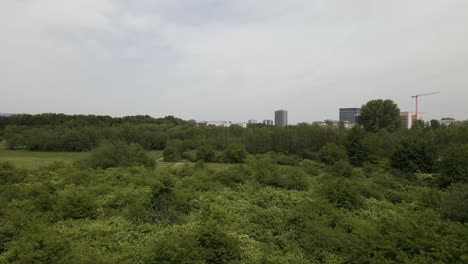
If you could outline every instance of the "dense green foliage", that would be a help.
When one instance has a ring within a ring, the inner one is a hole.
[[[349,158],[350,163],[354,166],[362,166],[365,162],[370,160],[371,158],[370,148],[366,145],[365,141],[366,137],[366,134],[363,128],[359,126],[354,126],[347,135],[346,144],[347,151]]]
[[[100,146],[92,151],[90,156],[86,159],[82,161],[82,164],[94,168],[104,168],[102,169],[113,167],[128,167],[137,166],[141,165],[150,168],[154,168],[154,160],[147,156],[144,150],[140,145],[136,144],[127,144],[121,141],[117,142],[111,143],[108,142],[104,143]]]
[[[377,100],[372,100],[362,106],[360,115],[358,121],[367,131],[376,132],[381,129],[386,129],[391,132],[396,130],[402,126],[402,122],[400,116],[400,110],[396,104],[391,100],[384,100],[381,99]]]
[[[435,163],[435,155],[434,148],[427,142],[415,139],[406,139],[401,142],[395,151],[392,155],[390,160],[391,166],[402,171],[412,173],[430,173],[434,171]]]
[[[442,186],[447,186],[452,183],[459,182],[464,183],[468,183],[468,144],[464,144],[462,145],[458,144],[448,146],[442,153],[441,158],[438,165],[440,171],[444,176],[441,182]]]
[[[444,191],[434,188],[423,179],[408,180],[377,170],[365,174],[359,169],[353,169],[350,178],[337,177],[328,172],[334,167],[306,160],[295,166],[278,165],[270,156],[250,157],[245,164],[214,170],[198,165],[153,170],[142,167],[99,169],[87,169],[58,163],[41,169],[26,170],[3,163],[0,168],[0,263],[395,263],[465,263],[467,259],[466,242],[468,231],[466,210],[467,196],[466,184],[453,186]]]
[[[0,263],[466,263],[468,259],[467,247],[468,227],[468,121],[446,127],[434,122],[416,125],[410,130],[401,129],[392,121],[348,128],[302,124],[288,127],[258,126],[221,128],[208,126],[197,126],[173,117],[156,119],[146,116],[116,118],[97,116],[73,116],[45,114],[0,117],[0,134],[9,152],[42,151],[93,151],[83,156],[82,162],[67,163],[59,162],[36,169],[28,169],[0,161]],[[383,117],[393,116],[393,110],[381,110]],[[157,156],[149,157],[147,150],[160,150]],[[162,151],[164,161],[159,160]]]
[[[244,145],[240,144],[230,144],[226,149],[224,152],[224,158],[226,162],[231,163],[243,163],[247,157],[248,154],[246,149]]]
[[[318,153],[319,160],[324,163],[330,165],[332,165],[339,161],[347,161],[348,159],[347,153],[345,147],[332,143],[328,143],[330,144],[325,145]]]

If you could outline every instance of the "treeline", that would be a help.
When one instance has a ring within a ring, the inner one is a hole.
[[[399,146],[401,142],[407,139],[415,139],[426,142],[438,153],[451,144],[468,144],[468,121],[446,127],[434,122],[423,124],[418,123],[410,130],[400,129],[390,132],[386,129],[381,129],[376,132],[370,132],[357,127],[351,130],[341,127],[300,124],[296,126],[281,127],[269,126],[255,126],[244,129],[238,126],[232,126],[228,128],[205,126],[197,126],[173,117],[157,119],[146,116],[116,118],[93,116],[71,116],[47,114],[38,116],[20,115],[0,118],[1,135],[5,140],[7,149],[26,149],[34,151],[88,151],[98,146],[103,142],[108,141],[112,142],[121,141],[131,144],[138,144],[148,150],[162,150],[167,149],[168,153],[172,153],[173,159],[188,159],[194,155],[193,151],[203,151],[213,153],[206,156],[216,156],[216,152],[223,151],[231,144],[242,144],[250,154],[261,154],[272,152],[297,155],[303,158],[315,158],[318,151],[328,143],[332,143],[344,146],[348,149],[355,165],[361,165],[362,161],[355,159],[356,155],[361,155],[360,159],[371,161],[388,158]]]
[[[113,141],[124,140],[130,143],[138,143],[146,149],[164,149],[167,139],[167,131],[172,127],[189,125],[186,121],[170,116],[156,119],[149,116],[131,116],[119,118],[114,118],[109,116],[79,115],[75,115],[71,116],[62,114],[40,114],[38,115],[15,115],[7,117],[0,117],[0,137],[6,140],[6,147],[9,149],[25,149],[35,151],[88,151],[98,146],[104,141]]]
[[[179,125],[187,123],[180,119],[170,116],[163,118],[156,118],[146,115],[142,115],[121,117],[117,117],[94,115],[71,115],[52,113],[45,113],[43,114],[38,114],[34,115],[28,114],[17,114],[9,116],[0,116],[0,130],[10,125],[13,126],[26,126],[30,127],[37,126],[44,126],[49,125],[56,126],[58,125],[72,128],[76,127],[93,126],[106,127],[125,123],[136,124],[168,124]]]

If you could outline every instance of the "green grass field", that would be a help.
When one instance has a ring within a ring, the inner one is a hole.
[[[51,164],[55,162],[62,162],[70,164],[85,158],[89,155],[89,152],[41,152],[22,150],[6,150],[1,142],[0,145],[0,162],[10,162],[17,167],[31,169],[43,167]],[[161,160],[163,156],[161,151],[147,151],[148,155],[157,162],[157,167],[164,168],[181,166],[185,164],[193,164],[187,161],[171,162],[164,162]],[[210,163],[206,163],[207,166],[212,169],[223,169],[232,165],[230,164]]]
[[[39,152],[23,150],[10,150],[0,149],[0,162],[9,162],[20,168],[33,169],[43,167],[51,164],[55,162],[63,162],[69,164],[86,158],[89,154],[89,152]],[[193,164],[190,162],[183,161],[177,162],[167,162],[159,161],[162,157],[162,151],[148,151],[147,154],[157,162],[157,167],[163,168],[178,167],[187,164]],[[211,163],[206,163],[207,167],[217,170],[226,168],[233,165],[229,164]]]
[[[89,155],[89,152],[39,152],[23,150],[6,150],[1,143],[0,146],[0,162],[10,162],[17,167],[31,169],[37,168],[49,165],[55,162],[62,162],[70,164],[77,161],[81,160],[85,158]],[[147,153],[150,157],[156,161],[162,157],[162,151],[148,151]]]
[[[46,166],[51,164],[54,162],[61,161],[67,163],[71,163],[85,158],[90,153],[82,152],[35,152],[23,150],[6,150],[2,149],[0,152],[0,161],[10,162],[16,166],[19,167],[31,169]]]

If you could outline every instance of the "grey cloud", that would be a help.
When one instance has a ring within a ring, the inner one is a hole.
[[[0,4],[0,112],[53,112],[110,114],[114,115],[141,114],[162,115],[173,114],[184,118],[242,120],[271,118],[274,109],[288,108],[293,122],[337,118],[337,108],[345,106],[358,106],[373,98],[392,98],[405,110],[413,109],[412,94],[429,91],[441,91],[440,95],[423,99],[422,110],[429,119],[450,116],[462,119],[468,118],[465,103],[468,99],[468,90],[464,88],[468,80],[468,16],[468,2],[453,0],[384,1],[304,0],[278,1],[265,0],[251,1],[195,0],[174,1],[54,0],[4,0]]]

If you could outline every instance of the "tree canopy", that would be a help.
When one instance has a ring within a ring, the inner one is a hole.
[[[398,129],[402,126],[402,121],[400,117],[400,110],[396,104],[392,100],[386,99],[388,100],[377,99],[379,100],[371,100],[361,107],[361,112],[358,118],[358,123],[364,127],[368,131],[372,132],[376,132],[382,129],[386,129],[390,132],[396,131]]]

